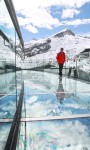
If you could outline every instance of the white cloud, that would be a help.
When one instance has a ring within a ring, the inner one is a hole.
[[[62,14],[61,18],[65,18],[63,19],[68,18],[73,18],[75,16],[73,15],[77,15],[81,12],[79,10],[73,9],[64,9],[62,13]]]
[[[8,28],[12,28],[13,27],[13,23],[12,22],[8,12],[3,0],[0,2],[0,25],[4,25]]]
[[[82,24],[90,24],[90,19],[75,19],[77,20],[67,21],[63,21],[62,24],[65,25],[69,25],[78,26]]]
[[[86,3],[90,3],[90,0],[74,0],[76,4],[76,7],[79,8],[85,4]]]
[[[19,23],[20,26],[24,26],[27,25],[30,21],[28,18],[18,17],[17,16]]]
[[[17,0],[13,0],[13,1],[18,18],[20,26],[21,26],[29,31],[34,32],[32,33],[36,33],[38,32],[38,28],[44,28],[51,29],[58,26],[62,25],[62,22],[60,22],[58,17],[53,17],[52,14],[51,7],[53,6],[57,8],[58,8],[58,12],[61,7],[63,11],[62,17],[61,15],[62,18],[67,18],[68,17],[73,18],[75,14],[76,15],[80,13],[79,8],[83,5],[88,2],[90,2],[90,0],[69,0],[69,2],[66,0],[32,0],[23,0],[22,2]],[[7,26],[5,27],[11,28],[13,25],[11,20],[10,19],[9,14],[7,17],[6,14],[8,14],[6,9],[5,6],[4,1],[2,0],[0,3],[0,24],[5,25]],[[68,26],[70,24],[77,24],[77,25],[82,22],[79,21],[74,21],[70,22],[67,22]],[[65,21],[64,24],[66,24]],[[57,9],[55,9],[56,10],[57,12]],[[78,11],[77,9],[78,7]],[[5,18],[6,17],[8,18]]]
[[[7,27],[8,28],[13,28],[13,24],[9,16],[10,15],[5,15],[5,17],[0,17],[0,25],[3,25]]]
[[[38,33],[37,27],[36,29],[35,27],[31,25],[27,25],[23,27],[26,29],[27,29],[27,30],[32,32],[33,33]]]
[[[31,8],[33,11],[33,9],[38,7],[38,8],[42,7],[45,8],[53,6],[59,6],[64,7],[62,6],[66,7],[75,8],[79,8],[85,4],[85,3],[90,2],[90,0],[69,0],[69,2],[66,0],[56,0],[58,1],[54,0],[36,0],[38,1],[34,0],[24,0],[21,2],[17,0],[13,0],[16,10],[27,9]]]
[[[90,2],[90,0],[68,0],[70,1],[64,0],[60,0],[61,4],[60,2],[60,5],[65,7],[68,8],[66,7],[73,8],[80,8],[81,7],[86,3]]]
[[[81,33],[79,34],[86,37],[90,37],[90,32],[86,32],[88,33]]]
[[[51,8],[52,6],[56,7],[54,6],[61,8],[59,7],[63,7],[64,8],[62,16],[62,18],[66,18],[68,17],[73,18],[74,15],[76,14],[76,15],[80,13],[80,11],[75,8],[79,8],[87,2],[90,2],[90,0],[78,0],[80,1],[76,0],[69,0],[69,2],[66,0],[36,0],[38,1],[34,0],[24,0],[21,2],[17,0],[13,0],[15,7],[16,11],[18,12],[18,16],[20,16],[19,19],[19,24],[28,30],[34,33],[37,33],[38,28],[43,28],[52,29],[52,28],[60,26],[61,24],[58,18],[54,18],[52,15]],[[22,16],[23,14],[24,18]],[[72,9],[69,8],[74,8]],[[66,11],[65,9],[66,7]]]
[[[45,28],[52,29],[54,27],[59,26],[59,20],[57,18],[53,18],[47,11],[47,9],[43,10],[45,9],[38,9],[37,7],[38,11],[37,9],[37,16],[35,11],[36,11],[36,10],[32,12],[31,11],[30,15],[27,16],[27,14],[29,14],[29,11],[27,10],[28,11],[24,10],[26,11],[23,10],[21,11],[22,15],[26,16],[24,18],[20,17],[18,17],[19,24],[22,26],[26,26],[25,25],[29,26],[31,24],[36,27],[39,28]]]

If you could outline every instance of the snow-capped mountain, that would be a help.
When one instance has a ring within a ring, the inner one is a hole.
[[[10,40],[8,37],[10,36],[6,36],[7,40],[8,41],[4,40],[4,39],[2,35],[0,33],[0,66],[2,69],[5,65],[10,64],[15,65],[15,45],[14,47],[15,43],[13,39],[13,38],[10,37]],[[19,61],[21,60],[20,55],[21,53],[20,48],[21,47],[17,46],[16,51],[16,57],[17,61],[21,62]],[[19,65],[20,66],[19,62],[18,64],[17,62],[17,67]]]
[[[66,52],[66,55],[70,58],[72,58],[79,54],[81,52],[88,48],[90,48],[90,38],[80,37],[82,36],[76,35],[71,31],[72,30],[66,29],[50,37],[44,39],[36,40],[36,39],[31,41],[31,42],[26,43],[25,46],[25,56],[30,57],[34,56],[39,58],[43,57],[42,54],[43,56],[44,54],[44,59],[46,54],[46,59],[55,58],[56,53],[60,50],[61,47],[63,47],[65,52]]]
[[[67,29],[64,30],[60,32],[53,36],[56,37],[62,37],[66,35],[70,35],[75,36],[75,35],[71,30]]]
[[[25,43],[25,59],[21,64],[21,59],[17,52],[16,58],[17,60],[17,65],[18,67],[22,67],[24,69],[33,68],[39,66],[44,66],[51,62],[54,62],[52,63],[55,67],[57,65],[56,60],[56,55],[60,49],[62,47],[63,47],[66,54],[69,59],[71,59],[75,58],[76,55],[80,54],[80,52],[82,52],[86,49],[90,49],[90,39],[88,36],[87,38],[79,35],[75,35],[71,30],[67,29],[66,29],[62,31],[53,35],[50,37],[44,39],[40,39],[38,40],[34,39],[27,43]],[[3,66],[10,61],[10,64],[15,64],[15,52],[8,46],[10,45],[6,43],[7,46],[4,45],[4,40],[0,35],[0,47],[1,45],[0,54],[0,66]],[[89,63],[89,60],[88,61]]]

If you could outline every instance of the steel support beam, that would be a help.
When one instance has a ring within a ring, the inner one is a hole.
[[[16,15],[14,6],[12,0],[4,0],[4,1],[6,5],[11,18],[14,25],[16,31],[18,35],[20,42],[21,43],[23,52],[24,52],[24,43],[20,29],[18,21]]]

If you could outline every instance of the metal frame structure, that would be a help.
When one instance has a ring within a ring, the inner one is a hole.
[[[1,29],[0,30],[0,34],[3,38],[5,40],[9,43],[10,42],[7,36],[3,33]]]
[[[24,52],[24,43],[20,29],[18,21],[16,15],[14,7],[12,0],[4,0],[5,3],[7,7],[8,11],[13,23],[19,38],[20,42],[21,43],[23,52]]]
[[[16,101],[16,111],[13,119],[0,119],[0,122],[9,122],[10,120],[11,124],[12,122],[9,134],[6,142],[5,149],[6,150],[16,150],[16,148],[18,136],[19,131],[20,123],[22,108],[23,101],[24,89],[24,83],[23,81],[22,86],[21,92],[20,94],[18,104],[17,102],[17,98]],[[13,0],[4,0],[6,6],[12,21],[15,29],[15,44],[14,48],[15,52],[15,66],[16,64],[16,56],[17,52],[16,47],[17,49],[16,42],[16,34],[17,34],[20,41],[21,49],[24,55],[24,43],[20,29],[19,25],[15,11],[12,1]],[[0,30],[0,34],[3,38],[4,40],[4,44],[6,47],[5,42],[6,41],[10,44],[11,44],[9,38],[1,31],[3,30]],[[16,71],[16,66],[15,68],[15,78],[16,92],[16,96],[17,94],[17,86]]]

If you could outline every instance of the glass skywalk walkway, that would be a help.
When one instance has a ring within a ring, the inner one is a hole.
[[[57,63],[50,58],[45,57],[45,53],[43,53],[42,59],[39,59],[37,55],[34,60],[32,56],[28,60],[25,60],[25,50],[23,38],[21,32],[15,10],[13,4],[12,0],[1,0],[0,3],[1,16],[0,17],[4,20],[10,20],[12,28],[7,28],[3,28],[2,21],[0,25],[0,150],[90,150],[90,72],[89,68],[90,60],[90,53],[86,53],[87,57],[85,64],[83,57],[81,60],[77,59],[75,63],[76,69],[76,73],[78,70],[78,75],[79,76],[75,75],[75,70],[69,68],[69,64],[73,62],[71,60],[66,62],[63,71],[66,76],[63,76],[62,80],[59,80]],[[36,71],[31,71],[32,68],[42,70],[42,72]],[[70,78],[66,77],[68,74],[68,71],[72,73]],[[3,15],[3,12],[8,15]],[[82,68],[85,69],[86,66],[86,70],[82,70]],[[7,27],[7,23],[4,24]],[[29,70],[23,70],[27,68]],[[52,55],[52,50],[50,55]]]
[[[24,79],[24,94],[22,110],[20,125],[19,134],[18,132],[17,150],[22,149],[22,150],[26,149],[26,150],[30,149],[35,150],[56,150],[60,149],[65,150],[78,150],[76,149],[85,150],[89,150],[90,146],[90,90],[90,85],[88,82],[84,82],[69,78],[65,77],[62,77],[62,82],[59,78],[58,74],[52,74],[44,72],[30,71],[22,71],[22,77],[20,72],[17,73],[17,81],[21,81],[21,77],[23,81]],[[6,143],[13,119],[13,117],[15,113],[15,108],[16,101],[14,92],[11,93],[11,99],[9,95],[1,97],[0,104],[0,131],[1,135],[0,144],[1,149],[4,149]],[[20,86],[18,86],[17,94],[19,95],[20,93]],[[12,82],[13,75],[11,76],[11,80]],[[5,75],[8,76],[8,74]]]
[[[59,76],[54,74],[44,73],[46,72],[25,71],[24,73],[23,71],[24,83],[24,99],[22,111],[22,120],[20,129],[19,140],[17,147],[17,149],[24,149],[29,150],[27,149],[38,150],[89,150],[90,148],[90,117],[90,84],[79,81],[65,77],[62,78],[62,81],[59,80]]]

